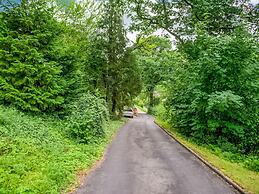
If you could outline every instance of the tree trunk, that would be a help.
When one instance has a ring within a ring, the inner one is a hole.
[[[149,105],[148,112],[152,112],[152,109],[154,105],[154,90],[153,87],[150,91],[149,89]]]
[[[116,93],[115,89],[113,89],[112,96],[112,112],[114,116],[116,113],[117,104],[116,97]]]

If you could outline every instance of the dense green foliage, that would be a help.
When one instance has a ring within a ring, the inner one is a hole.
[[[61,68],[56,61],[52,59],[52,55],[54,55],[53,44],[56,38],[61,32],[62,29],[53,17],[53,8],[47,8],[47,2],[37,2],[37,6],[34,1],[31,5],[24,3],[20,6],[19,6],[2,13],[1,19],[4,24],[0,39],[0,76],[0,101],[5,104],[13,104],[24,110],[39,111],[44,111],[49,109],[53,109],[64,102],[62,95],[65,85],[65,80],[61,76]]]
[[[69,106],[69,111],[71,112],[67,119],[68,119],[68,126],[71,130],[72,135],[78,138],[79,142],[83,142],[87,143],[99,140],[99,138],[103,137],[105,134],[105,125],[109,115],[106,107],[104,101],[96,97],[89,94],[86,94],[81,97],[75,102]]]
[[[196,139],[196,141],[208,144],[215,144],[225,150],[235,153],[258,154],[259,146],[259,124],[258,120],[259,116],[259,86],[258,77],[259,73],[258,64],[258,45],[253,37],[248,33],[243,30],[237,30],[230,35],[215,37],[202,32],[195,41],[189,41],[179,47],[178,51],[171,52],[169,61],[163,60],[167,64],[170,76],[156,86],[155,91],[158,95],[156,102],[153,106],[152,113],[157,115],[163,119],[169,121],[172,126],[179,128],[182,133],[189,137]],[[144,71],[150,76],[155,78],[154,72],[160,72],[161,64],[158,67],[154,66],[158,70]],[[255,163],[254,170],[257,168]],[[149,69],[152,66],[148,64]],[[160,76],[166,73],[160,74]]]
[[[138,43],[139,46],[136,52],[138,57],[138,61],[141,71],[143,86],[144,92],[148,97],[149,101],[148,110],[149,114],[153,112],[152,109],[156,103],[155,96],[155,91],[156,87],[164,81],[168,79],[168,78],[172,72],[171,57],[171,44],[168,39],[156,36],[152,36],[140,39]]]
[[[104,4],[105,8],[99,25],[101,30],[98,34],[97,46],[101,47],[101,55],[98,61],[102,63],[98,69],[100,73],[98,77],[101,82],[99,82],[99,87],[101,91],[105,96],[110,112],[114,115],[119,114],[125,105],[131,105],[133,98],[137,96],[141,89],[140,76],[140,72],[134,55],[131,47],[126,47],[127,43],[126,32],[125,28],[123,24],[123,18],[125,6],[124,1],[118,0],[109,0]],[[94,49],[92,55],[96,55],[95,51]],[[95,71],[95,67],[91,71]]]
[[[6,108],[0,105],[0,189],[0,193],[4,194],[17,193],[59,193],[67,188],[70,184],[74,182],[76,177],[76,172],[90,167],[101,157],[105,147],[113,135],[122,123],[121,121],[114,121],[107,123],[104,131],[106,135],[105,138],[98,138],[98,143],[85,144],[81,144],[70,138],[70,131],[66,124],[63,120],[45,115],[41,116],[35,116],[20,112],[12,108]]]
[[[259,115],[258,103],[259,97],[259,86],[258,77],[259,73],[258,64],[258,47],[253,39],[246,33],[237,31],[231,36],[212,37],[205,35],[199,36],[195,42],[185,44],[182,48],[186,55],[187,61],[176,67],[170,83],[169,95],[166,104],[167,110],[169,110],[170,120],[178,127],[182,128],[185,133],[200,139],[202,141],[224,144],[228,142],[233,144],[233,149],[246,153],[254,151],[258,151],[259,141],[258,137],[259,129],[258,121]]]
[[[4,10],[1,14],[1,21],[0,54],[1,67],[0,72],[0,101],[4,104],[9,105],[11,104],[22,110],[38,112],[42,111],[47,112],[64,109],[69,102],[74,100],[83,93],[90,91],[93,94],[100,93],[101,97],[105,98],[109,109],[114,114],[118,114],[125,104],[130,104],[134,96],[137,95],[141,88],[139,72],[136,60],[130,49],[126,45],[125,29],[122,23],[123,15],[123,3],[119,1],[110,1],[99,5],[87,2],[81,4],[71,3],[63,5],[54,1],[38,0],[31,1],[30,4],[25,0],[20,3],[10,6],[3,6]],[[98,8],[98,12],[94,10]],[[110,15],[107,19],[106,15]]]
[[[165,30],[169,34],[179,43],[184,43],[188,39],[192,39],[197,33],[197,28],[201,28],[211,35],[227,34],[231,34],[234,29],[238,28],[240,24],[250,27],[254,25],[258,25],[258,21],[256,18],[256,14],[258,14],[258,8],[255,8],[249,4],[249,0],[184,0],[172,1],[162,0],[158,1],[140,0],[130,0],[129,6],[131,11],[130,14],[134,22],[132,25],[132,29],[140,30],[145,33],[149,33],[161,29]]]
[[[89,166],[100,156],[104,143],[110,138],[115,129],[108,130],[110,116],[120,117],[124,106],[132,106],[134,101],[140,101],[142,106],[146,104],[149,111],[170,122],[171,126],[177,127],[181,133],[197,142],[208,146],[211,150],[219,148],[231,160],[239,155],[237,161],[244,163],[247,168],[258,171],[258,160],[259,142],[259,83],[258,44],[256,32],[258,24],[258,7],[253,6],[246,0],[181,0],[177,1],[123,0],[95,1],[29,0],[12,1],[0,0],[0,193],[58,193],[74,178],[76,170]],[[139,33],[132,45],[127,38],[128,29]],[[155,36],[153,32],[162,29],[164,37]],[[130,20],[130,26],[125,25],[126,20]]]
[[[88,1],[77,3],[73,1],[22,0],[20,4],[13,1],[0,1],[0,155],[0,193],[59,193],[67,188],[75,179],[77,170],[89,168],[101,157],[105,146],[121,123],[120,121],[109,121],[109,111],[119,116],[124,105],[131,104],[133,97],[137,95],[141,86],[139,72],[135,57],[126,44],[126,39],[122,22],[123,10],[119,1],[114,1],[99,3]],[[106,13],[111,16],[112,25],[107,25]]]
[[[155,83],[157,73],[160,77],[169,72],[169,76],[165,77],[164,81],[153,85],[158,97],[156,101],[160,100],[160,104],[154,108],[155,103],[149,103],[149,107],[154,107],[152,113],[161,115],[165,119],[187,136],[194,138],[200,142],[219,145],[222,149],[226,148],[230,151],[248,154],[258,154],[259,148],[259,114],[258,47],[252,26],[256,23],[256,19],[248,21],[250,14],[256,12],[256,8],[251,5],[246,1],[212,1],[208,0],[198,1],[181,1],[173,2],[163,1],[132,1],[135,3],[130,5],[130,9],[134,11],[132,29],[142,30],[146,35],[157,29],[163,29],[178,41],[176,50],[170,52],[170,58],[156,59],[157,53],[151,55],[145,59],[142,51],[141,56],[147,68],[145,72],[144,83],[149,76]],[[162,86],[162,91],[156,86]],[[150,62],[154,60],[155,66]],[[163,69],[165,63],[167,68]]]

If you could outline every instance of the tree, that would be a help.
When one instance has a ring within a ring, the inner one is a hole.
[[[134,96],[137,95],[140,90],[140,82],[137,64],[135,63],[135,59],[130,47],[129,49],[126,44],[127,43],[126,34],[123,23],[124,9],[124,2],[120,0],[110,0],[103,6],[105,7],[103,15],[103,19],[100,24],[100,32],[97,38],[97,46],[98,56],[95,55],[95,53],[91,54],[94,58],[98,60],[99,65],[97,68],[99,72],[96,76],[101,79],[101,90],[104,90],[106,101],[108,103],[110,111],[115,115],[122,110],[123,106],[129,103]]]
[[[43,111],[62,110],[71,100],[75,100],[80,95],[91,88],[90,83],[87,78],[87,65],[90,41],[93,40],[88,36],[97,29],[93,21],[98,21],[97,11],[91,11],[100,5],[98,5],[87,2],[79,4],[73,2],[63,5],[59,2],[42,0],[38,0],[28,1],[24,0],[19,4],[2,4],[4,8],[1,14],[1,27],[0,52],[1,66],[0,70],[1,82],[1,101],[6,104],[13,104],[22,109],[32,111]]]
[[[184,63],[177,65],[171,79],[169,87],[169,93],[166,104],[167,109],[170,116],[171,123],[180,128],[186,135],[194,137],[204,142],[222,144],[229,142],[234,145],[240,152],[249,153],[258,150],[259,143],[257,135],[258,133],[258,116],[259,112],[258,105],[259,99],[258,92],[259,88],[258,81],[258,71],[257,54],[258,45],[248,33],[239,29],[234,32],[231,36],[227,35],[218,37],[214,37],[206,33],[199,35],[195,41],[185,45],[182,49],[186,58]]]
[[[165,38],[154,36],[149,37],[140,39],[138,45],[139,43],[138,52],[137,50],[138,56],[138,61],[140,64],[142,72],[142,79],[144,86],[144,88],[147,93],[149,100],[149,112],[152,112],[152,108],[154,107],[154,96],[155,88],[164,81],[168,79],[172,70],[170,65],[171,65],[170,57],[171,55],[171,44],[169,40]]]
[[[169,34],[175,38],[178,43],[182,43],[189,39],[193,39],[196,35],[196,29],[201,27],[209,33],[215,35],[219,34],[230,33],[239,26],[242,20],[247,20],[243,16],[245,12],[243,7],[248,4],[246,0],[181,0],[177,1],[173,0],[171,1],[163,0],[159,1],[139,0],[131,0],[129,4],[130,9],[132,12],[131,16],[134,21],[133,25],[133,29],[147,32],[149,31],[153,32],[159,29],[164,29]]]
[[[22,1],[21,5],[7,9],[1,13],[1,22],[4,23],[4,29],[1,33],[0,46],[0,101],[5,104],[13,104],[20,108],[25,110],[36,111],[54,109],[58,106],[63,103],[64,99],[62,95],[65,85],[65,80],[62,78],[61,73],[62,69],[57,62],[51,59],[52,46],[56,38],[63,30],[61,25],[55,20],[53,11],[54,7],[48,6],[46,1],[40,0],[36,1],[30,1],[30,4],[26,1]]]

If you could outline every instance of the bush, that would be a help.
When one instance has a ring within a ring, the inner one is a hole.
[[[257,59],[258,45],[250,35],[242,30],[237,30],[231,36],[227,35],[216,37],[208,35],[199,35],[195,41],[191,41],[185,44],[182,48],[184,60],[180,65],[176,64],[169,87],[169,93],[166,104],[166,109],[171,118],[169,123],[172,123],[187,135],[194,137],[202,142],[217,144],[221,141],[226,141],[232,144],[242,153],[257,153],[259,148],[259,136],[258,138],[259,128],[258,122],[259,112],[258,103],[259,99],[258,64]]]
[[[72,135],[80,141],[80,142],[87,143],[95,141],[99,138],[104,136],[105,134],[104,130],[105,128],[106,121],[108,120],[108,111],[103,100],[90,94],[85,94],[75,101],[75,102],[68,106],[70,110],[71,111],[69,116],[68,117],[68,127],[70,130]]]
[[[83,169],[87,169],[93,165],[102,155],[104,149],[110,139],[122,123],[121,121],[109,122],[106,131],[106,137],[97,143],[89,144],[81,144],[68,137],[66,127],[65,120],[60,120],[55,116],[33,115],[19,111],[13,108],[7,108],[0,105],[0,194],[21,193],[51,193],[55,194],[62,193],[75,180],[77,172]]]
[[[246,168],[247,168],[253,171],[259,172],[259,158],[254,156],[255,157],[250,157],[247,159],[246,159],[244,163]]]

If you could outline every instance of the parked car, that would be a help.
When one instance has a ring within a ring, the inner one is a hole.
[[[124,108],[123,112],[123,116],[126,117],[134,118],[132,117],[134,117],[134,113],[132,109],[133,108],[129,108],[128,107]]]

